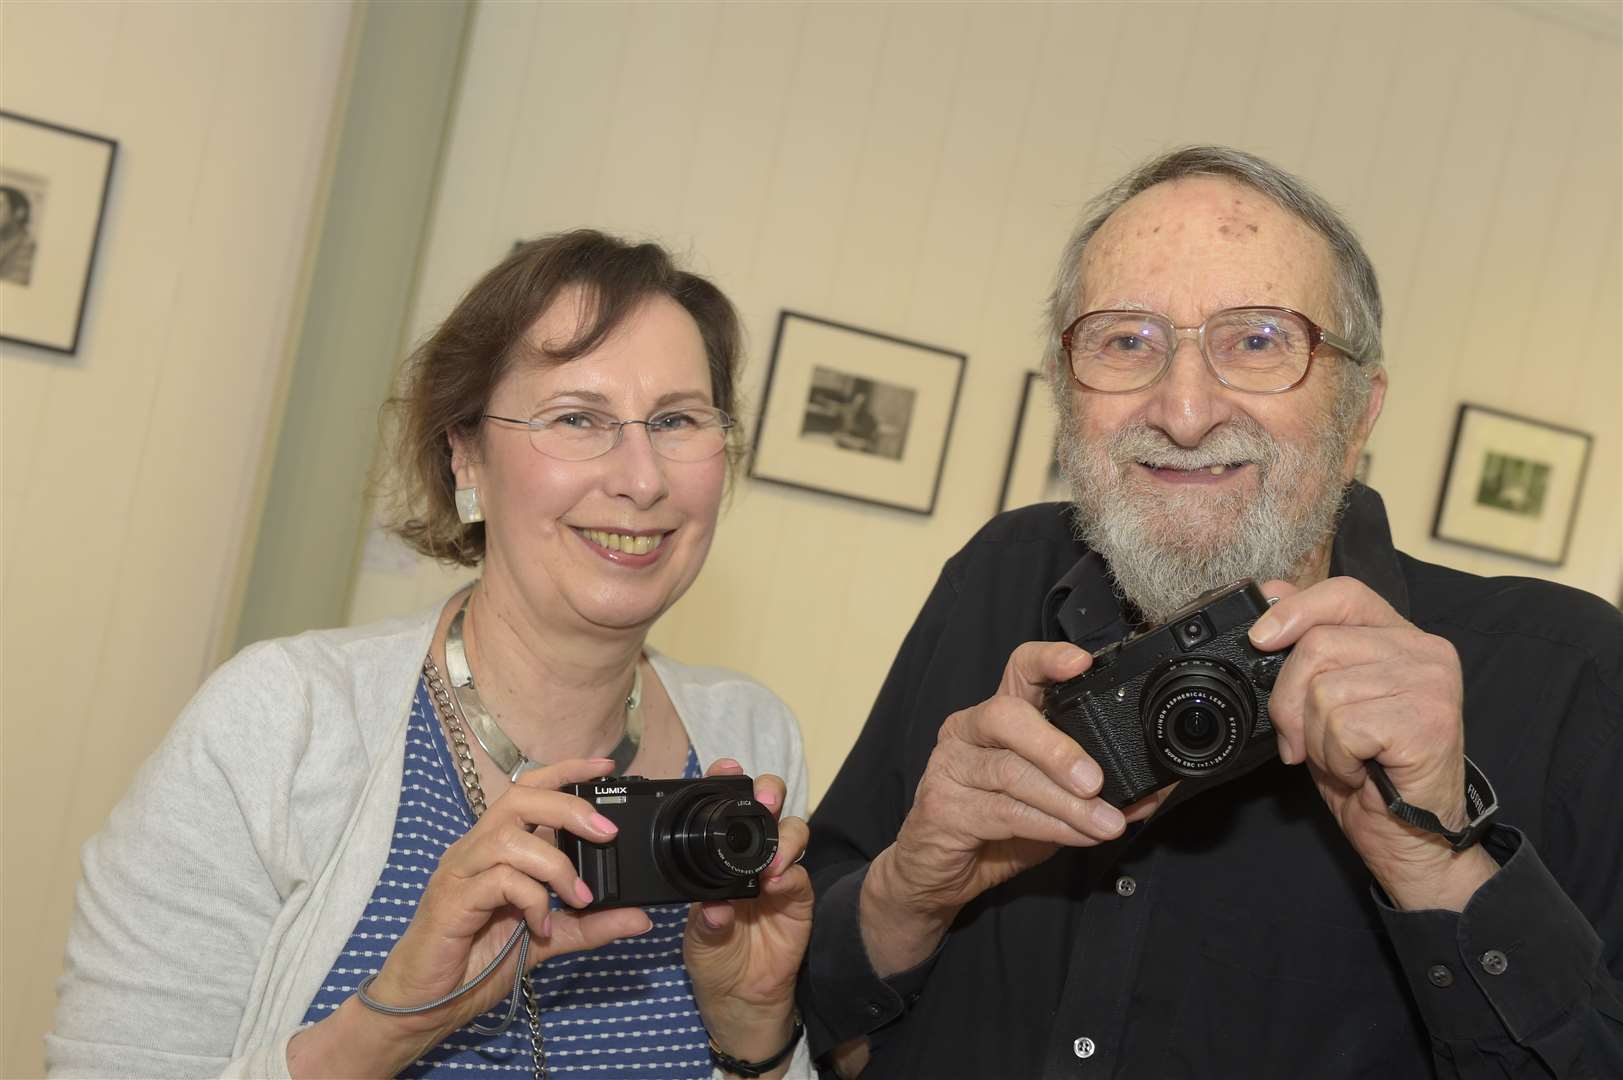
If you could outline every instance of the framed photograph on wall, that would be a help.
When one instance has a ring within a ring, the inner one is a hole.
[[[1040,502],[1071,500],[1069,486],[1060,471],[1056,453],[1057,415],[1044,378],[1039,372],[1027,372],[998,506],[1000,512]]]
[[[0,110],[0,338],[68,354],[76,352],[117,146],[111,139]]]
[[[1432,530],[1433,538],[1554,566],[1565,563],[1592,442],[1591,434],[1469,403],[1459,406],[1448,464]]]
[[[927,515],[933,512],[967,359],[965,354],[788,310],[780,312],[748,473],[752,478]]]

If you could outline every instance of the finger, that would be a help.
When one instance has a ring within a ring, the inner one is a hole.
[[[542,948],[532,950],[531,955],[538,961],[566,953],[595,949],[612,941],[643,934],[652,929],[652,921],[639,907],[603,909],[587,912],[559,911],[552,917],[549,936],[544,940]]]
[[[786,796],[786,785],[782,778],[772,774],[763,774],[754,780],[754,796],[757,801],[771,810],[775,818],[781,813]]]
[[[779,822],[779,846],[774,858],[763,873],[763,878],[767,882],[785,873],[787,869],[797,864],[804,853],[809,839],[809,829],[805,821],[797,817],[790,817]]]
[[[1366,585],[1350,577],[1336,577],[1316,584],[1304,590],[1284,596],[1250,628],[1249,638],[1258,649],[1275,650],[1294,643],[1312,627],[1320,625],[1365,626],[1401,626],[1407,623],[1389,604]]]
[[[1394,672],[1421,644],[1419,631],[1414,631],[1412,635],[1387,629],[1352,626],[1320,625],[1312,628],[1299,640],[1280,670],[1268,703],[1269,717],[1275,729],[1281,759],[1287,763],[1301,762],[1306,750],[1304,726],[1310,713],[1309,694],[1325,673],[1357,666],[1385,665]]]
[[[520,775],[513,785],[534,789],[556,789],[567,784],[579,783],[609,775],[615,766],[613,759],[605,757],[567,759],[530,770]]]
[[[955,741],[982,748],[1009,751],[1022,762],[1033,765],[1054,784],[1085,800],[1096,796],[1102,784],[1102,771],[1075,740],[1053,725],[1032,704],[995,696],[978,706],[952,715],[943,726],[937,745],[949,745]],[[995,775],[979,777],[978,786],[1000,789],[1016,779],[1026,779],[1017,762],[1003,761],[1001,767],[1013,771],[1001,779]]]
[[[1017,647],[1009,658],[998,690],[998,694],[1017,697],[1034,706],[1040,705],[1043,690],[1049,685],[1077,677],[1089,668],[1093,657],[1085,650],[1066,642],[1028,642]]]
[[[1072,846],[1092,846],[1119,835],[1125,825],[1125,819],[1119,810],[1100,800],[1082,800],[1080,809],[1065,816],[1056,816],[1032,804],[1000,793],[973,790],[967,793],[959,808],[956,824],[958,830],[984,841],[996,841],[1016,838]]]
[[[511,827],[504,830],[481,833],[463,848],[455,848],[441,862],[441,869],[457,878],[470,879],[495,866],[507,866],[550,887],[564,903],[578,908],[593,902],[591,889],[581,881],[575,866],[564,852],[546,840],[524,829]]]
[[[545,885],[509,865],[495,865],[472,877],[453,881],[431,882],[419,907],[419,915],[426,915],[428,923],[454,936],[470,936],[484,927],[497,910],[510,906],[520,911],[534,933],[542,932],[551,909],[551,900]]]
[[[707,777],[742,774],[743,766],[735,759],[728,757],[724,757],[713,762],[703,775]]]
[[[538,790],[514,785],[507,790],[476,823],[473,831],[493,831],[515,826],[525,829],[542,827],[556,831],[563,830],[596,843],[606,843],[618,834],[618,826],[596,810],[592,803],[581,797],[554,790]]]
[[[1385,747],[1379,733],[1379,714],[1384,711],[1380,702],[1345,693],[1345,686],[1358,677],[1356,673],[1336,672],[1322,680],[1337,685],[1333,693],[1335,698],[1354,697],[1350,702],[1324,706],[1315,734],[1319,737],[1308,740],[1308,753],[1322,771],[1350,789],[1361,787],[1366,779],[1365,762],[1379,757]]]
[[[1160,809],[1162,805],[1178,785],[1177,781],[1152,793],[1122,809],[1123,815],[1129,823],[1147,819]]]
[[[735,919],[735,915],[731,903],[724,901],[706,901],[694,904],[690,910],[689,929],[702,939],[712,943],[719,943],[730,938]]]

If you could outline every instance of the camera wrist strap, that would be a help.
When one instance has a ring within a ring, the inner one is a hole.
[[[414,1006],[389,1006],[377,1001],[367,991],[379,973],[369,975],[357,986],[356,996],[368,1009],[390,1015],[416,1015],[436,1009],[467,994],[490,977],[516,948],[518,955],[513,986],[506,1015],[498,1024],[488,1027],[475,1023],[471,1026],[476,1032],[486,1035],[500,1034],[508,1028],[516,1017],[520,1002],[527,999],[524,988],[530,939],[529,926],[521,921],[496,956],[466,984],[429,1002]],[[435,699],[435,705],[450,732],[454,750],[459,758],[459,773],[475,818],[482,816],[486,803],[457,708],[431,657],[424,660],[423,672]]]
[[[1469,757],[1464,756],[1467,823],[1459,830],[1449,830],[1433,812],[1414,806],[1403,799],[1381,765],[1373,760],[1365,762],[1365,766],[1386,804],[1388,811],[1400,820],[1412,826],[1438,835],[1449,841],[1452,850],[1459,853],[1476,844],[1491,826],[1498,809],[1497,798],[1490,782]]]

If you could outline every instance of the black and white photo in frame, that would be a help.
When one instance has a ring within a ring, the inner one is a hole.
[[[0,338],[67,354],[76,352],[117,146],[111,139],[0,110]]]
[[[923,514],[933,513],[967,357],[962,353],[797,312],[782,311],[779,318],[748,474],[752,478]]]
[[[1581,498],[1584,477],[1593,440],[1588,433],[1470,403],[1459,407],[1449,459],[1431,535],[1437,539],[1554,566],[1564,564]]]

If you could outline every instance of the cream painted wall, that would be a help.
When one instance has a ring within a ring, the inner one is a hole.
[[[893,654],[942,563],[995,509],[1025,371],[1039,362],[1039,303],[1080,202],[1145,155],[1187,141],[1218,141],[1250,148],[1300,173],[1343,208],[1362,233],[1384,278],[1392,391],[1373,445],[1372,483],[1386,495],[1399,545],[1421,557],[1488,574],[1542,574],[1616,599],[1620,581],[1620,153],[1620,52],[1615,20],[1549,18],[1536,7],[1493,4],[818,4],[546,5],[486,3],[479,9],[412,326],[421,335],[516,238],[583,224],[659,238],[689,255],[738,302],[752,338],[745,390],[759,398],[777,310],[787,307],[961,350],[971,356],[937,512],[929,519],[748,481],[740,485],[703,577],[653,632],[654,644],[686,660],[742,668],[774,687],[802,718],[816,795],[825,788],[859,728]],[[1556,572],[1427,539],[1456,407],[1466,399],[1593,431],[1596,443],[1570,560]],[[359,570],[352,621],[425,606],[468,575],[423,564],[376,534]]]
[[[120,146],[80,351],[72,358],[0,343],[3,382],[4,720],[4,1043],[0,1076],[39,1076],[82,842],[102,821],[132,774],[232,639],[230,612],[305,274],[304,258],[321,188],[331,117],[344,74],[351,9],[346,3],[216,4],[10,3],[0,4],[0,101],[5,108],[113,137]]]

